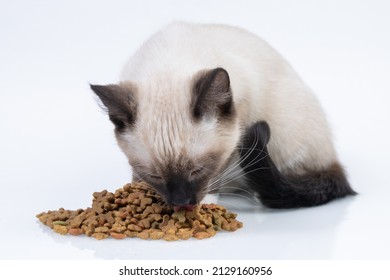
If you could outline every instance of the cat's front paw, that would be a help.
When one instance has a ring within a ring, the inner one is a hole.
[[[248,128],[243,137],[241,145],[239,148],[241,161],[241,166],[246,167],[250,164],[250,161],[253,161],[253,157],[257,157],[261,154],[268,154],[267,147],[266,147],[270,139],[270,127],[266,121],[259,121],[254,124]]]

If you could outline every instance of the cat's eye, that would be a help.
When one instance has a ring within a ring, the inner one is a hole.
[[[200,174],[201,174],[202,170],[203,172],[203,167],[198,167],[200,168],[197,168],[192,171],[191,171],[190,175],[191,177],[196,176]]]
[[[150,178],[155,181],[161,181],[164,179],[160,176],[156,175],[149,175]]]

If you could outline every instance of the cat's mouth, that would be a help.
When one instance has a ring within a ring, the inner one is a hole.
[[[196,206],[197,205],[193,205],[187,204],[189,205],[185,205],[175,206],[173,207],[175,212],[183,210],[189,211],[193,211]]]

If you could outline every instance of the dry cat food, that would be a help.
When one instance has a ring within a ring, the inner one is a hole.
[[[136,237],[144,239],[163,239],[168,241],[185,240],[193,237],[200,239],[212,237],[220,230],[235,231],[244,225],[235,219],[237,215],[216,204],[205,204],[196,206],[192,211],[181,210],[177,211],[163,202],[159,196],[145,183],[141,182],[136,183],[128,184],[112,193],[105,190],[93,194],[92,206],[86,209],[68,210],[61,208],[56,211],[43,212],[36,216],[41,222],[60,234],[80,235],[84,234],[100,240],[110,237],[117,239],[122,239],[128,237]]]

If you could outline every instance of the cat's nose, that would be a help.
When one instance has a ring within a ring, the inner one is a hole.
[[[180,176],[177,176],[177,177],[169,181],[168,181],[166,186],[168,191],[167,193],[168,195],[166,200],[168,200],[166,202],[173,206],[178,206],[195,205],[196,203],[196,193],[195,193],[193,184],[184,179],[180,178]]]
[[[183,210],[188,211],[193,211],[195,209],[196,205],[186,205],[184,206],[174,206],[174,210],[175,212]]]
[[[189,205],[191,201],[191,198],[186,198],[180,195],[171,194],[171,195],[168,200],[168,203],[173,206],[182,206]]]

